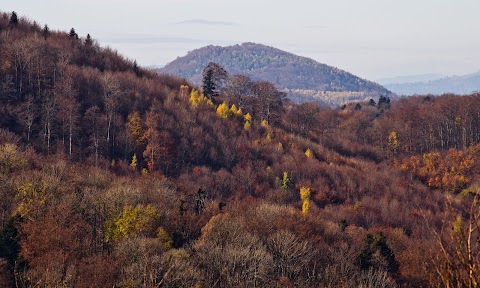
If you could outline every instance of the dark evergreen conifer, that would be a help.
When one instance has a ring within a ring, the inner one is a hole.
[[[390,98],[385,96],[381,95],[378,101],[378,106],[381,107],[383,105],[388,105],[390,102]]]
[[[203,87],[202,85],[204,95],[208,98],[211,99],[217,94],[215,84],[213,80],[213,70],[211,69],[207,66],[203,72]]]
[[[90,35],[91,34],[87,34],[87,36],[85,40],[85,45],[90,46],[93,44],[93,41]]]
[[[134,73],[138,76],[140,76],[140,71],[137,61],[135,60],[133,64],[133,69]]]
[[[69,33],[69,37],[72,39],[76,39],[74,40],[78,39],[78,35],[75,30],[76,29],[72,28],[71,29]]]
[[[45,24],[45,25],[42,31],[42,36],[45,40],[49,37],[50,33],[49,27]]]
[[[9,21],[10,25],[17,25],[19,21],[17,13],[14,11],[11,13],[10,22]]]
[[[202,86],[204,95],[212,101],[215,97],[219,95],[219,91],[226,80],[228,76],[228,74],[225,69],[221,66],[211,61],[204,69],[202,74],[203,78],[203,84]]]

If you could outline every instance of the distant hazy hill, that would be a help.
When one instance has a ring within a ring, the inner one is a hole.
[[[415,83],[416,82],[426,82],[436,80],[447,77],[446,75],[438,74],[420,74],[416,75],[409,75],[377,79],[379,80],[375,81],[382,85],[393,84]]]
[[[469,94],[475,91],[480,91],[480,70],[479,72],[467,75],[447,77],[426,82],[405,83],[385,84],[386,88],[399,95],[431,94],[437,95],[446,93],[463,94]]]
[[[230,74],[243,74],[255,80],[265,80],[274,83],[278,88],[288,92],[290,98],[298,103],[313,100],[332,105],[337,105],[345,102],[363,100],[382,95],[388,95],[392,93],[378,84],[358,77],[352,74],[334,67],[319,63],[311,59],[295,55],[272,47],[251,43],[226,47],[214,46],[208,46],[189,52],[186,56],[178,58],[157,71],[164,73],[168,73],[187,78],[197,85],[201,83],[201,74],[204,67],[211,61],[221,64]]]

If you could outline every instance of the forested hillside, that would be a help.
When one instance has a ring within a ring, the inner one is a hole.
[[[315,103],[294,104],[285,100],[286,95],[269,82],[252,80],[244,76],[222,74],[219,65],[209,64],[204,71],[203,89],[174,76],[160,75],[142,68],[110,49],[102,47],[89,36],[51,30],[9,13],[2,13],[0,22],[0,287],[428,287],[476,287],[479,282],[479,243],[480,95],[428,97],[421,96],[391,101],[385,96],[376,101],[354,103],[335,109]]]
[[[202,79],[203,68],[210,62],[215,62],[222,66],[231,74],[240,74],[256,80],[268,81],[275,84],[277,88],[288,93],[288,97],[295,102],[300,103],[313,101],[328,105],[338,106],[345,103],[373,98],[378,99],[379,95],[388,96],[392,93],[380,85],[358,77],[350,73],[334,67],[319,63],[311,59],[299,56],[268,46],[252,43],[242,43],[244,44],[224,47],[216,46],[207,46],[190,52],[183,57],[178,58],[159,70],[162,73],[169,73],[180,77],[184,77],[193,83],[199,85]]]

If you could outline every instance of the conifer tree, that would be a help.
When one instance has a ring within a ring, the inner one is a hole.
[[[203,76],[203,87],[202,85],[204,95],[210,99],[214,99],[212,98],[217,95],[215,84],[213,78],[213,70],[208,68],[208,66],[207,66],[204,71]]]
[[[48,25],[45,24],[45,25],[42,31],[42,37],[46,40],[50,35],[50,31]]]
[[[387,106],[388,107],[390,103],[390,98],[385,96],[381,95],[378,101],[378,107],[380,108],[384,106]]]
[[[12,25],[17,25],[19,21],[17,13],[14,10],[11,14],[10,20],[9,24]]]
[[[90,35],[91,34],[87,34],[85,41],[85,45],[88,46],[94,45],[93,44],[93,40]]]
[[[78,39],[78,35],[75,30],[76,29],[72,28],[71,29],[69,33],[69,37],[72,39],[76,40]]]
[[[219,91],[224,84],[228,76],[228,74],[224,68],[214,62],[210,62],[204,69],[202,74],[203,78],[203,82],[202,86],[203,90],[203,94],[209,99],[213,101],[214,98],[219,95]]]
[[[136,60],[134,60],[133,66],[133,70],[135,74],[135,75],[140,76],[140,69]]]
[[[357,258],[357,262],[362,270],[366,270],[372,267],[378,268],[382,268],[387,270],[391,273],[397,273],[399,268],[394,253],[388,245],[385,237],[382,232],[378,232],[374,234],[368,233],[365,237],[366,246],[361,253]],[[375,261],[374,257],[375,258],[383,258],[383,261]],[[385,267],[374,267],[380,265]]]

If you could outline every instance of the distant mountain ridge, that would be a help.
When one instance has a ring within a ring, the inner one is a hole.
[[[438,95],[448,93],[463,95],[478,91],[480,91],[480,70],[479,72],[461,76],[452,76],[426,82],[404,83],[385,84],[386,88],[399,95],[416,95],[429,94]]]
[[[210,62],[215,62],[222,66],[231,74],[240,74],[245,75],[255,80],[264,80],[274,83],[278,88],[288,93],[290,98],[296,102],[316,101],[332,105],[338,105],[346,102],[364,100],[372,98],[377,98],[381,95],[391,95],[392,93],[378,84],[358,77],[350,73],[337,68],[316,62],[312,59],[295,55],[276,48],[254,43],[242,43],[244,44],[224,47],[211,45],[191,51],[185,57],[180,57],[158,70],[161,73],[168,73],[183,77],[195,84],[199,85],[202,79],[201,75],[204,67]]]
[[[446,76],[448,75],[429,73],[431,74],[425,74],[407,75],[385,78],[377,79],[376,82],[384,86],[388,84],[402,84],[407,83],[426,82],[441,79],[449,76]]]

